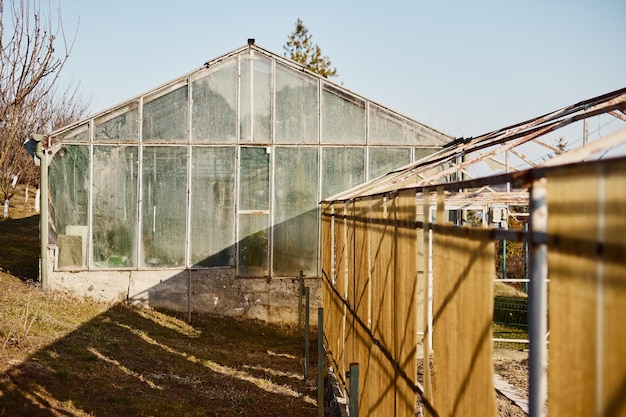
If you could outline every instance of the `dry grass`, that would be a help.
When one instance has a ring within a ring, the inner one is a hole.
[[[25,217],[0,221],[0,240],[5,246],[0,253],[0,266],[3,271],[24,271],[20,274],[0,273],[0,416],[26,415],[37,416],[316,416],[316,369],[310,369],[308,380],[303,379],[303,337],[298,337],[296,329],[257,321],[209,316],[193,316],[191,324],[176,314],[145,309],[135,309],[122,304],[104,304],[51,291],[45,292],[27,279],[37,277],[37,270],[31,264],[39,252],[37,217],[24,210]],[[30,262],[16,263],[15,258],[19,252],[31,257]],[[315,348],[311,348],[311,363],[316,364]]]
[[[494,296],[498,297],[502,297],[523,299],[527,299],[528,295],[522,291],[521,291],[506,283],[500,282],[494,282]]]
[[[0,285],[3,291],[0,326],[0,415],[149,416],[267,416],[316,415],[315,371],[307,381],[303,377],[303,342],[294,329],[250,320],[205,316],[196,316],[190,325],[174,314],[145,309],[140,310],[120,304],[112,305],[81,300],[57,293],[46,293],[8,274],[0,273]]]

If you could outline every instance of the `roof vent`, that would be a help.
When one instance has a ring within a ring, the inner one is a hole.
[[[248,38],[247,43],[248,41],[248,45],[254,45],[255,41],[255,39],[253,38]]]

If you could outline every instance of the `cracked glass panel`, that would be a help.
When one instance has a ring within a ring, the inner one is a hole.
[[[89,142],[89,123],[85,123],[76,127],[62,132],[53,138],[55,142]]]
[[[115,110],[101,117],[94,120],[94,140],[102,142],[138,142],[138,102],[133,102],[121,108]]]

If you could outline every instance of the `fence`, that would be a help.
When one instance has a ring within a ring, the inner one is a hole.
[[[528,309],[528,303],[526,299],[521,299],[502,297],[495,296],[494,301],[494,311],[493,322],[496,323],[518,327],[526,328],[528,325],[527,321]]]
[[[526,172],[427,187],[416,187],[322,202],[322,256],[325,349],[332,367],[344,388],[350,363],[360,364],[359,416],[415,416],[418,399],[427,415],[450,416],[496,416],[492,363],[493,281],[495,274],[494,240],[525,241],[530,245],[529,331],[530,347],[530,416],[545,415],[548,381],[550,388],[550,415],[626,416],[626,303],[626,158],[605,161],[532,169]],[[461,194],[471,201],[469,190],[507,183],[518,188],[529,187],[530,231],[461,227],[445,224],[447,204]],[[548,349],[546,345],[549,325],[549,382],[547,378]]]

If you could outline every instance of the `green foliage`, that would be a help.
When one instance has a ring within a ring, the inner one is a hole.
[[[323,56],[320,47],[311,41],[312,36],[304,25],[301,19],[297,19],[295,30],[288,36],[288,40],[284,47],[285,55],[295,61],[303,65],[313,72],[317,73],[326,78],[337,76],[337,70],[332,65],[330,60],[327,56]]]
[[[506,278],[521,279],[526,278],[527,267],[526,262],[527,258],[526,249],[524,242],[510,241],[506,241]],[[502,279],[502,266],[503,260],[502,241],[497,240],[495,244],[496,256],[496,272]],[[508,217],[508,229],[513,230],[524,230],[527,218],[521,217],[517,218],[513,215]],[[523,288],[523,283],[512,283],[511,285],[519,290]]]

